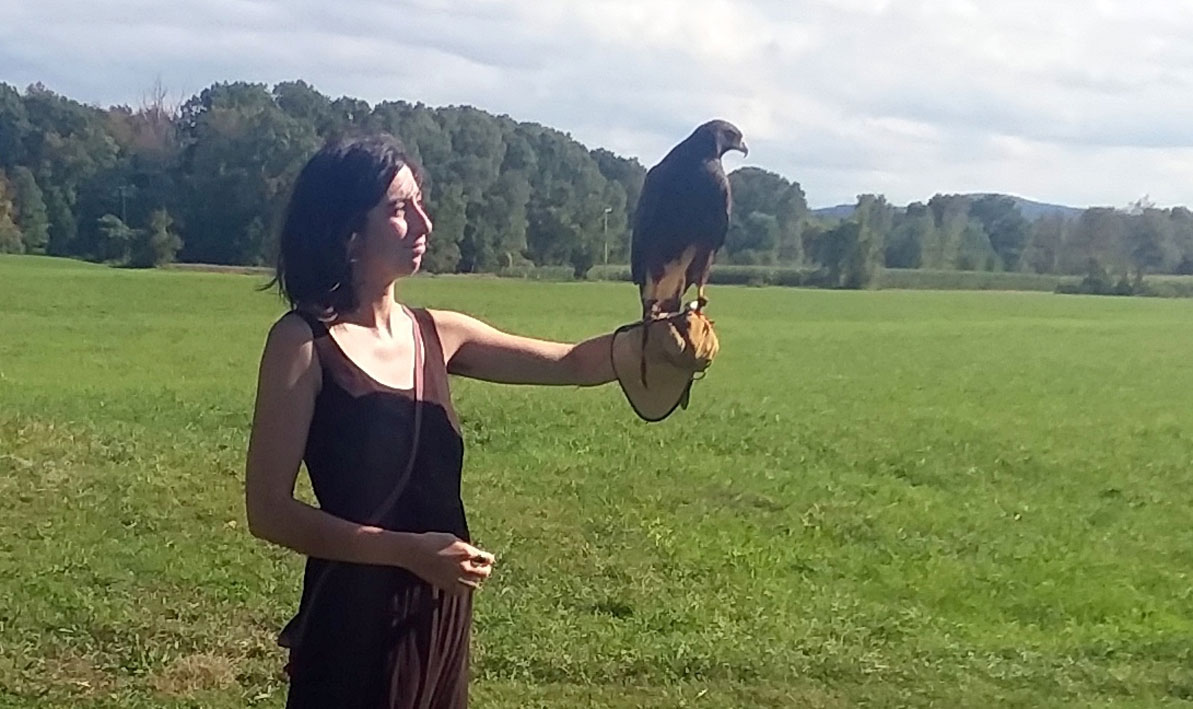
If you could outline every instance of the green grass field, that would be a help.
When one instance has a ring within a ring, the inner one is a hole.
[[[636,420],[616,388],[514,388],[457,380],[454,395],[466,434],[465,495],[478,543],[499,556],[498,572],[477,598],[474,707],[1142,707],[1193,706],[1193,301],[964,292],[843,292],[719,286],[710,291],[723,353],[693,394],[692,408],[654,426]],[[0,266],[0,707],[280,707],[285,693],[274,635],[296,606],[301,559],[249,537],[242,508],[242,468],[259,347],[281,304],[255,276],[169,271],[136,272],[36,257],[2,257]],[[512,332],[573,339],[608,330],[636,314],[634,288],[623,283],[542,283],[442,276],[403,284],[403,298],[415,304],[466,310]]]

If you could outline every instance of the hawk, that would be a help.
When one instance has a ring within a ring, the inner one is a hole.
[[[697,286],[697,310],[706,306],[705,288],[715,253],[724,243],[729,224],[731,205],[730,185],[720,159],[729,149],[748,155],[748,149],[738,128],[725,120],[713,120],[699,126],[647,173],[634,218],[631,249],[631,269],[633,280],[639,286],[644,321],[680,311],[682,298],[692,284]]]

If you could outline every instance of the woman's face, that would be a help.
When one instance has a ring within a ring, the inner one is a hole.
[[[424,208],[421,190],[409,166],[403,166],[396,175],[382,199],[367,212],[363,230],[356,237],[351,247],[352,255],[356,262],[357,278],[394,279],[417,272],[427,247],[427,239],[432,229],[432,223]]]

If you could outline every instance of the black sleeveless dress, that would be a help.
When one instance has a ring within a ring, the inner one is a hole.
[[[405,532],[450,532],[468,542],[469,535],[459,488],[464,446],[451,402],[442,350],[432,318],[424,309],[408,310],[415,323],[415,390],[394,389],[373,379],[348,358],[318,319],[300,312],[310,326],[322,372],[322,384],[310,426],[304,459],[321,509],[350,521]],[[457,709],[466,707],[472,596],[444,594],[405,569],[313,559],[307,561],[299,611],[282,632],[278,642],[290,648],[288,709]]]

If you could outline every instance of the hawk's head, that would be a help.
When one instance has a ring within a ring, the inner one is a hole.
[[[698,127],[694,132],[692,136],[700,145],[702,149],[718,158],[722,157],[726,151],[735,150],[740,152],[744,155],[748,155],[748,150],[740,130],[730,122],[718,119],[710,121]]]

